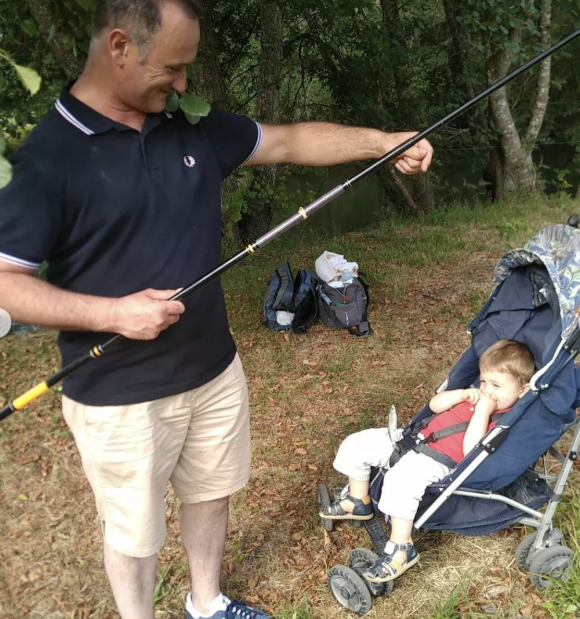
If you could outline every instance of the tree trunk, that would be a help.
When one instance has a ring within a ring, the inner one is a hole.
[[[379,178],[385,192],[385,196],[389,194],[389,184],[387,178],[387,172],[390,179],[397,189],[404,202],[406,207],[405,212],[408,214],[415,215],[419,214],[420,210],[404,183],[392,166],[388,166],[388,169],[379,171]]]
[[[64,29],[60,23],[55,24],[50,9],[50,3],[45,0],[26,0],[29,9],[38,27],[41,36],[46,40],[48,40],[53,23],[57,30],[56,36],[53,36],[49,45],[55,57],[68,79],[72,80],[77,78],[83,70],[85,62],[84,53],[82,58],[75,54],[74,49],[67,49],[62,42],[61,35]]]
[[[398,102],[398,120],[401,126],[408,130],[415,122],[411,112],[417,106],[411,88],[411,81],[408,77],[410,69],[406,62],[409,56],[405,35],[401,22],[398,0],[381,0],[381,4],[384,28],[388,38],[396,42],[401,52],[398,59],[396,57],[392,67]],[[423,210],[431,210],[436,206],[437,200],[429,175],[420,173],[411,180],[415,196],[414,205],[418,202]],[[402,182],[396,184],[400,191],[405,186]],[[405,202],[409,205],[408,196],[402,193]],[[392,177],[396,177],[396,173]]]
[[[517,190],[518,191],[533,192],[537,191],[537,180],[532,158],[532,152],[542,126],[548,104],[550,87],[551,59],[549,57],[541,63],[538,76],[536,98],[531,118],[523,142],[517,129],[510,107],[505,87],[490,96],[490,108],[494,122],[501,135],[501,143],[503,154],[503,167],[502,174],[504,181],[501,193]],[[488,57],[488,83],[490,84],[507,75],[511,62],[509,53],[504,47],[496,50]],[[545,50],[550,44],[552,0],[542,0],[540,11],[540,36],[542,45]],[[512,41],[519,42],[520,31],[513,29],[510,34]]]
[[[457,18],[462,15],[463,7],[461,0],[443,0],[446,20],[451,38],[451,45],[449,54],[449,63],[451,71],[451,77],[458,91],[464,91],[467,100],[473,99],[476,94],[474,87],[464,60],[470,56],[471,44],[468,30],[460,25]],[[482,179],[487,184],[489,197],[495,201],[498,195],[503,193],[504,177],[502,171],[503,162],[500,151],[490,150],[486,167],[482,171]],[[470,134],[476,143],[482,143],[480,137],[489,126],[489,121],[483,106],[477,105],[468,110],[465,114]]]
[[[214,8],[214,0],[202,0],[203,16],[200,22],[200,29],[201,35],[200,46],[196,63],[198,65],[194,81],[196,94],[211,104],[219,107],[223,106],[224,94],[223,80],[219,60],[219,54],[215,31]]]
[[[534,110],[526,133],[525,142],[525,147],[531,152],[540,132],[543,122],[548,104],[550,89],[551,63],[551,55],[540,64],[538,79],[536,100]],[[550,45],[551,21],[552,0],[543,0],[540,12],[540,30],[542,47],[545,51]]]
[[[261,56],[259,66],[259,80],[256,112],[258,121],[273,124],[279,122],[280,108],[280,94],[282,74],[283,33],[282,24],[282,12],[277,0],[266,0],[262,6],[261,13]],[[240,234],[244,243],[254,241],[268,231],[271,223],[274,209],[275,194],[273,190],[276,184],[277,166],[258,166],[253,169],[254,177],[253,187],[256,191],[256,202],[238,223]]]
[[[503,187],[498,187],[498,198],[504,193],[515,191],[535,192],[537,188],[535,172],[530,152],[523,145],[511,111],[506,88],[505,87],[490,95],[490,108],[492,117],[496,127],[500,134],[500,141],[503,153],[503,169],[502,173],[504,180]],[[487,79],[489,86],[507,75],[511,62],[511,57],[509,51],[502,47],[494,50],[488,58],[487,67]],[[513,29],[509,37],[515,42],[519,42],[520,32]]]

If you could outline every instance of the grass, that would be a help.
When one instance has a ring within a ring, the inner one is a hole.
[[[405,423],[430,396],[468,344],[465,328],[489,295],[493,268],[499,257],[549,223],[564,223],[578,206],[560,197],[529,200],[516,199],[497,205],[458,205],[411,220],[391,219],[336,239],[302,228],[280,239],[228,272],[223,279],[231,326],[248,378],[252,408],[253,475],[249,484],[231,501],[231,521],[222,572],[224,592],[269,610],[280,619],[336,619],[349,616],[331,600],[326,583],[326,570],[337,563],[345,564],[352,549],[370,544],[364,532],[344,525],[328,536],[320,526],[316,511],[316,488],[321,481],[335,487],[341,480],[331,467],[337,447],[348,433],[384,423],[391,403],[397,405],[400,422]],[[74,443],[61,417],[59,392],[53,392],[0,426],[0,494],[3,534],[0,538],[0,617],[113,619],[117,616],[102,566],[101,537],[92,499]],[[422,564],[398,580],[390,597],[377,599],[367,619],[443,619],[492,616],[499,617],[567,618],[578,599],[578,577],[540,597],[514,562],[514,551],[525,530],[519,526],[480,539],[440,533],[420,533],[416,539]],[[305,336],[269,332],[261,326],[261,302],[271,270],[289,258],[293,268],[313,268],[315,258],[325,249],[339,251],[360,264],[370,280],[372,338],[362,340],[315,325]],[[44,332],[0,339],[0,403],[23,392],[58,369],[58,357],[52,333]],[[178,535],[178,503],[170,488],[166,494],[167,542],[160,556],[156,593],[156,619],[181,617],[189,578]],[[578,549],[580,502],[576,493],[557,513],[569,544]],[[578,472],[572,473],[570,487],[578,489]]]

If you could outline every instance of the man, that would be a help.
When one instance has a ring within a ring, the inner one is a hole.
[[[163,492],[169,479],[181,501],[181,535],[190,565],[192,592],[186,603],[187,618],[267,617],[262,612],[228,600],[220,591],[220,567],[227,529],[228,498],[248,481],[250,470],[249,414],[246,381],[229,332],[220,281],[211,282],[184,303],[168,300],[178,289],[218,265],[220,258],[220,182],[238,166],[288,162],[305,165],[327,165],[379,157],[410,136],[317,123],[270,127],[215,109],[195,127],[180,113],[164,113],[168,93],[186,88],[186,69],[195,59],[199,41],[198,0],[100,0],[96,13],[94,35],[85,71],[70,90],[65,89],[54,107],[14,157],[14,180],[0,195],[0,305],[18,320],[60,329],[59,343],[64,365],[117,332],[132,341],[64,381],[63,412],[77,443],[87,477],[94,492],[104,535],[105,568],[122,619],[152,619],[156,556],[165,539]],[[395,163],[400,172],[411,174],[429,168],[432,147],[424,140]],[[49,263],[47,283],[31,276],[43,260]]]

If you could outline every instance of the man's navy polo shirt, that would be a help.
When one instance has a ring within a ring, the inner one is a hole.
[[[175,289],[189,284],[220,264],[221,239],[221,181],[253,155],[260,143],[261,127],[250,119],[214,109],[194,127],[181,112],[148,115],[142,133],[102,116],[65,90],[56,104],[13,157],[14,179],[0,194],[0,260],[36,269],[45,259],[49,265],[47,277],[51,284],[70,291],[105,297],[120,297],[148,289]],[[186,311],[179,322],[150,342],[131,341],[80,369],[64,382],[65,395],[88,406],[122,405],[153,400],[196,388],[214,379],[228,367],[235,355],[235,346],[230,334],[220,280],[212,281],[185,300]],[[58,337],[64,366],[108,339],[107,333],[63,332]]]

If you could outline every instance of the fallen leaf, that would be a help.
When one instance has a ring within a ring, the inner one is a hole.
[[[303,448],[297,448],[294,453],[298,455],[306,456],[308,452]]]
[[[487,594],[491,597],[497,597],[505,593],[509,593],[509,587],[505,585],[496,585],[498,586],[494,586],[487,590]]]
[[[302,468],[300,464],[294,463],[292,464],[290,464],[288,468],[292,471],[297,471],[301,469]]]
[[[28,500],[28,496],[24,494],[19,494],[17,498],[21,501],[26,501]]]
[[[533,603],[532,603],[520,609],[520,613],[524,616],[531,616],[533,611],[534,605]]]
[[[318,469],[319,468],[315,465],[310,464],[308,465],[308,469],[309,469],[313,471],[317,471]]]

